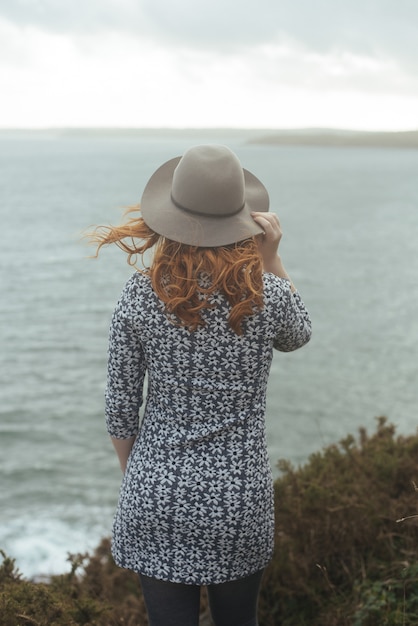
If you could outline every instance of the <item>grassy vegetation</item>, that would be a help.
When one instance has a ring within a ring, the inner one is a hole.
[[[417,514],[418,494],[414,485],[418,480],[418,436],[396,436],[394,427],[380,417],[375,433],[370,436],[361,428],[358,439],[352,436],[311,456],[306,464],[297,469],[285,461],[280,462],[281,476],[275,483],[277,509],[276,548],[275,556],[265,575],[260,600],[260,626],[410,626],[418,624],[418,518]],[[0,568],[0,623],[5,626],[73,626],[77,625],[114,626],[147,626],[145,608],[135,574],[118,569],[111,559],[108,540],[103,540],[93,555],[77,555],[70,557],[72,568],[69,574],[53,577],[47,584],[30,582],[21,577],[12,560],[3,554],[3,563]],[[202,622],[207,623],[207,600],[202,593]]]
[[[268,570],[262,594],[261,613],[263,626],[352,626],[412,625],[418,623],[418,528],[415,517],[400,523],[396,521],[417,512],[417,497],[413,482],[418,479],[418,435],[396,438],[394,427],[381,418],[373,436],[369,436],[364,429],[360,430],[358,442],[351,436],[319,453],[312,455],[307,464],[297,470],[284,461],[280,463],[283,475],[276,483],[277,546],[275,558]]]

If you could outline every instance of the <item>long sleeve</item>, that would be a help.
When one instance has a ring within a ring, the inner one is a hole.
[[[273,347],[277,350],[284,352],[288,352],[293,351],[305,345],[310,340],[312,332],[312,327],[310,317],[299,293],[291,291],[291,284],[289,280],[278,277],[272,274],[265,274],[266,295],[269,303],[274,311],[274,317],[276,318]]]
[[[107,429],[110,436],[121,439],[126,439],[137,434],[139,429],[139,411],[143,398],[143,388],[146,365],[144,355],[139,338],[129,314],[130,302],[132,295],[132,284],[128,283],[115,310],[111,321],[109,339],[107,382],[105,398],[105,409]]]

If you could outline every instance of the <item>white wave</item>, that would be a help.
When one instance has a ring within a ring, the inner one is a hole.
[[[27,518],[8,522],[0,528],[0,546],[7,556],[14,559],[16,566],[25,578],[34,579],[46,577],[56,574],[63,574],[70,571],[71,565],[68,560],[69,554],[92,552],[98,545],[102,537],[106,534],[105,529],[99,528],[84,528],[62,520],[42,518],[33,519]]]

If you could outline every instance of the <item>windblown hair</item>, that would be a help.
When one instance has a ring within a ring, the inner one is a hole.
[[[263,307],[262,262],[255,239],[251,237],[238,243],[214,248],[193,246],[175,242],[156,233],[146,225],[142,217],[130,217],[125,224],[118,226],[100,226],[87,236],[91,242],[97,244],[96,257],[103,245],[114,243],[128,255],[128,263],[134,267],[139,254],[144,260],[144,253],[153,248],[154,255],[150,266],[143,271],[150,275],[153,288],[157,295],[165,303],[166,312],[184,326],[193,331],[204,324],[201,314],[202,310],[213,306],[208,300],[209,295],[219,292],[225,296],[230,305],[229,324],[236,334],[243,334],[242,324],[244,319]],[[138,205],[127,210],[126,214],[140,210]]]

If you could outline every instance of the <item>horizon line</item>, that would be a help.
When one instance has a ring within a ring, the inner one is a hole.
[[[101,132],[105,131],[122,132],[149,132],[158,131],[181,132],[208,131],[207,132],[217,131],[240,132],[281,132],[285,133],[298,132],[336,132],[353,133],[376,134],[394,134],[417,133],[418,128],[398,129],[368,129],[325,126],[303,126],[281,127],[265,126],[261,127],[253,126],[244,127],[224,126],[124,126],[115,126],[111,125],[105,126],[83,125],[72,126],[70,125],[62,125],[58,126],[0,126],[0,132],[44,132],[63,131],[67,132],[80,131],[92,131]]]

